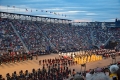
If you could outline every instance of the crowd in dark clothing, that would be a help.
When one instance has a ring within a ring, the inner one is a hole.
[[[52,51],[57,51],[64,50],[68,51],[84,49],[89,49],[93,48],[93,44],[95,46],[100,46],[106,42],[112,34],[113,37],[114,35],[114,40],[118,40],[120,35],[120,29],[111,29],[109,28],[103,29],[101,25],[96,23],[95,22],[96,26],[92,25],[85,26],[78,26],[72,25],[70,26],[69,24],[55,23],[44,22],[36,21],[23,20],[5,19],[2,18],[1,20],[0,31],[1,36],[0,37],[0,43],[1,49],[10,48],[14,50],[15,51],[22,50],[24,53],[25,49],[23,45],[24,43],[26,47],[27,47],[30,52],[34,52],[41,51],[39,52]],[[16,33],[17,31],[18,35],[16,35]],[[14,26],[14,30],[13,28]],[[16,30],[16,32],[14,31]],[[21,40],[22,38],[22,42]],[[93,37],[95,38],[92,38]]]

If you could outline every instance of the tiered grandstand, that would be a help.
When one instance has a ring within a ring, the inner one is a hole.
[[[19,51],[19,50],[27,52],[46,51],[54,51],[52,52],[61,51],[68,51],[84,49],[92,49],[95,45],[97,48],[101,48],[101,46],[105,46],[107,45],[109,41],[119,41],[120,37],[120,28],[116,28],[114,27],[116,27],[115,25],[111,27],[111,25],[115,24],[115,22],[89,22],[87,23],[86,21],[86,25],[74,25],[71,20],[59,19],[51,18],[36,16],[26,15],[10,13],[1,12],[1,28],[0,26],[1,32],[1,38],[0,36],[1,44],[1,49],[11,49],[15,51]],[[43,20],[44,19],[46,20]]]

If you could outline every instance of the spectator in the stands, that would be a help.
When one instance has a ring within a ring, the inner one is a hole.
[[[6,79],[1,76],[3,75],[0,75],[0,80],[4,80]]]
[[[120,80],[120,63],[118,63],[119,70],[118,68],[117,72],[118,80]]]
[[[74,80],[84,80],[84,77],[79,75],[75,75],[74,78]]]
[[[87,74],[86,72],[86,80],[90,80],[92,77],[94,73],[94,70],[92,69],[91,68]]]
[[[103,73],[101,68],[97,68],[96,67],[95,72],[91,78],[90,80],[109,80],[109,76],[105,75],[104,72]]]
[[[116,65],[111,65],[110,68],[110,73],[109,77],[110,75],[110,80],[119,80],[118,77],[117,72],[119,69],[120,68]]]

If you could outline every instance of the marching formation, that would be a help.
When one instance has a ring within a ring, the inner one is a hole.
[[[16,71],[11,74],[13,75],[11,75],[8,73],[6,74],[7,80],[17,79],[18,80],[20,79],[25,80],[60,80],[67,79],[71,76],[74,76],[76,74],[75,69],[72,69],[72,70],[68,67],[76,64],[73,60],[69,58],[70,59],[62,57],[61,58],[47,59],[41,60],[39,61],[39,65],[42,66],[42,69],[39,68],[38,70],[32,69],[32,72],[30,72],[27,70],[24,72],[22,69],[17,75],[17,72]]]
[[[69,68],[74,65],[82,64],[86,64],[88,62],[100,60],[102,60],[104,56],[102,55],[107,54],[108,54],[108,51],[110,55],[111,54],[114,52],[115,55],[116,53],[112,50],[105,50],[101,49],[103,50],[90,50],[74,52],[63,53],[59,53],[59,57],[56,57],[52,59],[51,58],[47,59],[39,60],[39,65],[43,67],[42,68],[36,69],[32,69],[32,71],[28,71],[28,70],[25,71],[21,70],[18,74],[15,70],[12,74],[8,73],[6,75],[7,80],[14,80],[12,79],[21,80],[70,80],[71,78],[75,78],[76,74],[77,76],[77,71],[74,69]],[[25,53],[20,53],[16,52],[16,53],[11,52],[8,54],[3,54],[1,55],[1,59],[6,56],[6,58],[5,59],[10,56],[11,58],[10,60],[8,59],[7,63],[10,62],[22,61],[30,59],[32,59],[32,56],[34,55]],[[86,71],[84,72],[83,70],[83,72],[79,74],[83,75],[80,77],[84,79],[86,76]],[[3,59],[5,63],[7,61],[5,60]],[[36,60],[38,60],[37,57],[36,55]],[[4,80],[4,79],[5,78],[1,79]],[[18,58],[15,57],[17,56]]]
[[[18,62],[28,60],[28,59],[32,60],[33,59],[33,55],[28,53],[18,52],[9,52],[7,53],[1,53],[0,56],[0,65],[2,65],[4,63],[8,63],[15,62],[13,63]]]
[[[77,64],[85,64],[85,63],[94,61],[101,60],[104,58],[105,59],[111,57],[112,58],[116,56],[120,55],[120,52],[116,52],[115,50],[107,49],[101,49],[97,50],[91,50],[81,51],[75,52],[61,53],[62,54],[59,53],[60,58],[62,56],[65,58],[70,58],[74,60]]]
[[[78,64],[84,64],[88,62],[97,61],[98,60],[102,60],[102,56],[100,55],[93,54],[91,55],[84,55],[86,56],[77,55],[74,59],[75,62],[76,60]]]

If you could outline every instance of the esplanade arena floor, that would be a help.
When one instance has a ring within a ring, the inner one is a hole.
[[[0,65],[0,73],[5,79],[6,77],[6,73],[10,73],[10,76],[15,70],[17,73],[18,74],[20,70],[24,70],[22,71],[29,70],[27,71],[31,72],[33,68],[37,70],[38,68],[42,68],[42,64],[40,67],[39,62],[39,60],[48,59],[52,58],[51,59],[60,56],[57,54],[52,54],[48,55],[43,55],[38,57],[38,60],[36,60],[35,56],[33,60],[29,60],[13,63],[9,63]],[[103,67],[108,65],[112,63],[112,58],[107,58],[109,59],[105,59],[98,61],[90,62],[86,64],[86,70],[91,69],[93,69],[97,67]],[[75,69],[77,73],[78,72],[79,72],[81,68],[81,65],[77,64],[79,65],[74,65],[69,68],[74,69]],[[120,56],[117,56],[116,59],[116,61],[120,61]]]

